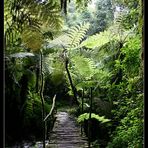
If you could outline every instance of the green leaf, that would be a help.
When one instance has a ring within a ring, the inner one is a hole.
[[[105,31],[103,32],[98,33],[100,34],[96,34],[89,37],[84,41],[81,43],[80,47],[94,48],[102,46],[110,41],[110,32],[109,31]]]
[[[63,46],[70,49],[73,48],[77,48],[82,40],[86,34],[86,33],[89,28],[89,24],[87,23],[82,23],[73,27],[68,30],[68,33],[63,34],[51,41],[49,41],[49,46],[54,47],[54,46],[58,47],[62,47]]]
[[[95,65],[94,64],[92,60],[88,58],[86,58],[82,56],[76,56],[72,58],[72,63],[74,63],[74,67],[77,71],[79,75],[87,80],[91,78],[94,74]]]
[[[27,57],[36,56],[32,53],[28,52],[18,52],[20,53],[11,54],[10,57],[21,58]]]

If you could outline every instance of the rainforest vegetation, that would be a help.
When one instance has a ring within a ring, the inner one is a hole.
[[[144,144],[144,66],[144,7],[143,0],[47,0],[4,0],[4,38],[5,92],[5,145],[10,147],[16,143],[25,140],[34,141],[47,139],[48,135],[54,124],[56,111],[65,109],[76,117],[78,123],[82,126],[83,130],[90,140],[92,147],[100,148],[142,148]],[[87,130],[90,120],[91,122],[90,135]],[[89,117],[90,107],[92,112],[91,119]],[[52,114],[47,118],[48,113]]]

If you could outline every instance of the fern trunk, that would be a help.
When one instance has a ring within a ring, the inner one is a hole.
[[[68,67],[68,60],[65,61],[65,66],[68,77],[70,83],[74,96],[74,101],[78,106],[79,104],[79,103],[77,99],[77,93],[76,89],[73,84],[72,80]]]

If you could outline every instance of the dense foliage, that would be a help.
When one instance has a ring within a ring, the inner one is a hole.
[[[29,140],[33,141],[42,138],[43,125],[42,121],[49,112],[52,107],[52,98],[56,93],[56,108],[67,108],[68,105],[75,107],[68,110],[76,116],[78,121],[83,127],[86,135],[89,136],[87,129],[91,121],[91,141],[93,147],[121,148],[130,147],[142,148],[144,143],[144,99],[144,90],[143,85],[144,81],[143,44],[143,5],[142,1],[134,0],[127,1],[117,0],[96,0],[92,2],[80,0],[73,1],[61,0],[33,1],[15,0],[9,1],[5,0],[4,6],[4,10],[5,64],[5,109],[6,145],[11,145],[18,141]],[[46,138],[48,137],[48,133],[52,128],[55,120],[54,114],[46,121]],[[89,119],[90,107],[92,112],[91,119]],[[90,95],[90,87],[93,91]],[[92,98],[92,104],[89,103]]]

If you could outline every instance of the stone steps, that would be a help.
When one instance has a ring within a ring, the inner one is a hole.
[[[48,147],[47,145],[47,148],[87,148],[89,147],[86,145],[72,144],[50,144],[50,146]]]
[[[80,133],[80,128],[76,123],[72,117],[67,114],[69,113],[63,112],[58,112],[56,116],[57,118],[55,122],[55,124],[53,130],[49,135],[49,142],[47,146],[45,147],[50,148],[87,148],[88,146],[88,142],[86,137],[84,136],[82,137]]]

